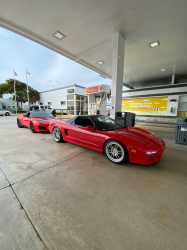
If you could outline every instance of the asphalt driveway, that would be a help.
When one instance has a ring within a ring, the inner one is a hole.
[[[124,249],[133,250],[148,250],[152,249],[165,250],[175,249],[180,250],[186,250],[187,242],[187,201],[186,197],[187,189],[187,146],[175,145],[173,140],[174,132],[174,125],[137,124],[137,126],[146,128],[160,135],[166,142],[166,149],[159,163],[149,166],[144,166],[128,163],[121,165],[116,165],[107,160],[105,155],[67,143],[56,144],[49,133],[43,133],[32,134],[28,128],[17,128],[15,115],[10,117],[0,117],[0,250],[28,250],[38,250],[42,249],[59,250],[77,250],[81,249],[90,250],[120,250]]]

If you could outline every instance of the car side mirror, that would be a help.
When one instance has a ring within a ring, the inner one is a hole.
[[[86,129],[87,130],[91,132],[95,131],[94,130],[94,127],[92,126],[87,126]]]

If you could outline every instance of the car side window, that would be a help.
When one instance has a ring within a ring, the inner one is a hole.
[[[93,126],[94,128],[94,125],[92,121],[87,117],[79,117],[74,121],[74,125],[83,126],[81,127]]]

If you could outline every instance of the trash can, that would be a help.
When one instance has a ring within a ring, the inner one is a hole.
[[[175,125],[175,143],[178,144],[186,144],[187,146],[187,117],[182,118],[181,116],[181,118],[177,118]]]
[[[121,125],[125,127],[130,126],[135,126],[135,113],[127,112],[116,112],[116,121],[120,123]]]

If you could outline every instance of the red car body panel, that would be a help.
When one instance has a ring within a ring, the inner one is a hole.
[[[26,114],[21,114],[23,115],[18,115],[18,117],[17,117],[20,122],[22,126],[26,126],[26,127],[30,128],[30,123],[31,121],[34,125],[35,131],[38,132],[44,132],[48,131],[49,122],[50,120],[45,118],[41,118],[37,117],[38,118],[27,117],[23,116]],[[50,119],[61,119],[59,118],[53,117]],[[43,123],[41,122],[38,121],[43,121]]]
[[[53,128],[57,126],[60,130],[64,141],[65,141],[84,147],[97,151],[104,154],[104,146],[105,142],[112,139],[121,142],[126,148],[128,152],[129,160],[131,162],[144,165],[149,165],[159,161],[165,148],[165,142],[160,138],[154,134],[146,130],[134,127],[127,127],[119,130],[109,131],[100,131],[98,130],[90,131],[83,127],[71,124],[64,121],[58,120],[50,120],[48,128],[50,133],[53,133]],[[149,151],[157,151],[157,154],[149,155],[145,153]]]

